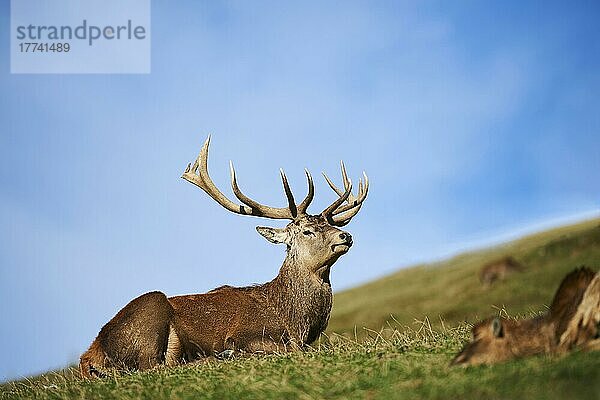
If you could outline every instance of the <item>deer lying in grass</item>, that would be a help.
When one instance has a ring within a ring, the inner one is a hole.
[[[490,318],[475,325],[472,330],[473,338],[452,361],[450,365],[463,365],[490,364],[516,358],[544,353],[562,353],[577,348],[593,350],[600,349],[600,273],[595,274],[592,270],[582,267],[571,272],[564,278],[555,295],[549,310],[546,314],[526,320],[511,320],[500,318]]]
[[[495,282],[504,280],[509,275],[515,272],[522,272],[524,269],[522,265],[511,256],[507,256],[497,260],[496,260],[483,266],[479,273],[480,282],[487,287],[491,286]]]
[[[314,196],[314,187],[311,175],[307,170],[308,194],[297,206],[285,175],[281,170],[281,176],[288,206],[283,208],[274,208],[260,204],[244,195],[239,189],[234,168],[230,165],[232,190],[242,205],[229,200],[214,184],[208,174],[207,164],[210,136],[204,144],[197,160],[185,170],[182,178],[199,187],[224,208],[237,214],[292,221],[284,228],[257,227],[257,231],[270,242],[287,244],[287,255],[276,277],[265,284],[246,287],[222,286],[207,293],[168,297],[160,292],[147,293],[131,301],[106,324],[80,360],[80,371],[84,377],[101,376],[107,368],[142,370],[162,364],[170,366],[213,355],[230,354],[235,351],[250,352],[267,352],[296,350],[316,340],[327,326],[332,303],[332,293],[330,283],[330,269],[339,257],[347,252],[353,243],[350,234],[337,228],[347,224],[359,211],[368,193],[368,177],[363,173],[365,181],[359,180],[357,197],[352,194],[352,186],[342,162],[343,190],[337,188],[324,173],[326,181],[337,195],[337,199],[318,215],[308,215],[307,210]]]

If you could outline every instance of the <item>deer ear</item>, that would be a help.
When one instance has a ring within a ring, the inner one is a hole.
[[[269,241],[276,244],[285,243],[286,241],[287,235],[285,230],[276,228],[257,226],[255,230]]]
[[[492,322],[492,332],[495,338],[500,338],[504,336],[503,327],[500,319],[499,318],[495,318]]]

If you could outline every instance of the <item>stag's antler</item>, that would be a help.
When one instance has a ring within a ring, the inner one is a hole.
[[[235,169],[230,161],[231,185],[235,196],[244,204],[238,204],[230,200],[218,189],[209,176],[207,165],[210,140],[209,135],[203,146],[198,157],[193,164],[189,164],[181,177],[199,187],[218,203],[229,211],[239,214],[276,219],[289,219],[293,220],[304,215],[314,196],[314,187],[312,178],[308,170],[305,170],[308,184],[308,195],[297,207],[285,174],[282,169],[280,172],[284,189],[288,202],[288,207],[276,208],[260,204],[243,194],[239,188],[237,183]]]
[[[341,226],[345,225],[357,214],[366,198],[368,192],[369,184],[368,178],[365,172],[363,172],[364,182],[359,178],[358,194],[355,196],[351,193],[352,187],[350,179],[348,178],[344,163],[341,160],[341,170],[344,188],[345,191],[340,190],[328,177],[324,172],[323,175],[329,185],[336,193],[340,197],[331,205],[324,210],[321,214],[327,218],[332,225]],[[347,204],[342,205],[346,200]]]

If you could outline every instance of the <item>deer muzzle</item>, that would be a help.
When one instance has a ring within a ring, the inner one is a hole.
[[[332,251],[335,251],[338,246],[342,246],[346,247],[346,251],[352,246],[353,242],[352,236],[348,233],[347,232],[343,232],[339,234],[339,238],[341,242],[333,244],[331,247]]]

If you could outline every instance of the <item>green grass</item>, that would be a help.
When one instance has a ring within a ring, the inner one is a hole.
[[[225,361],[214,361],[168,369],[163,368],[148,372],[117,375],[101,380],[85,381],[73,377],[72,370],[48,374],[30,381],[9,383],[3,387],[3,398],[68,399],[90,399],[94,398],[117,399],[282,399],[361,399],[365,398],[382,399],[396,398],[411,399],[427,398],[434,399],[487,399],[518,398],[563,399],[567,398],[596,399],[600,396],[600,353],[574,353],[562,358],[543,356],[509,362],[491,367],[450,368],[448,364],[455,352],[468,335],[466,327],[438,332],[430,330],[425,323],[421,329],[380,335],[360,342],[336,337],[307,352],[242,358]]]
[[[574,353],[564,357],[539,356],[488,367],[450,368],[448,363],[469,337],[470,322],[503,309],[512,315],[530,315],[544,310],[564,274],[578,265],[585,264],[597,269],[600,264],[600,219],[528,237],[496,248],[465,254],[444,262],[402,270],[390,276],[336,295],[328,335],[306,352],[265,356],[254,356],[223,361],[214,360],[170,369],[162,368],[142,373],[118,374],[102,380],[86,381],[79,379],[74,369],[68,369],[0,386],[2,399],[132,399],[222,399],[226,398],[263,399],[365,398],[446,399],[450,398],[495,399],[532,398],[547,399],[600,399],[600,353]],[[477,272],[482,264],[505,254],[511,254],[527,266],[526,272],[514,275],[489,289],[483,289],[477,279]]]
[[[70,399],[226,399],[304,399],[325,398],[329,399],[396,398],[414,399],[487,398],[597,399],[600,393],[600,353],[574,353],[562,358],[543,356],[509,362],[491,367],[450,368],[448,364],[455,352],[468,335],[468,330],[464,328],[434,332],[423,325],[420,331],[383,333],[361,342],[335,337],[308,352],[232,359],[228,361],[214,361],[168,369],[163,368],[148,372],[117,375],[102,380],[84,381],[74,378],[71,370],[48,374],[30,381],[9,383],[3,387],[3,398]]]

